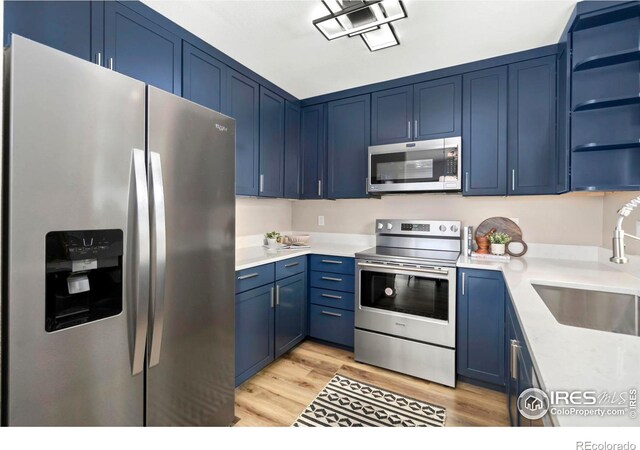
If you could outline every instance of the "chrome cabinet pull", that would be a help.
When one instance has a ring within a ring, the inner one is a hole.
[[[510,373],[512,379],[518,379],[518,363],[517,359],[518,355],[518,351],[520,347],[517,340],[511,338],[510,343],[511,344],[510,351]]]
[[[342,317],[342,314],[330,312],[322,310],[321,313],[321,314],[326,315],[337,317]]]
[[[318,180],[318,197],[322,197],[322,180]]]
[[[114,62],[112,57],[110,57],[109,60],[108,67],[110,70],[114,70]]]
[[[250,273],[252,274],[242,275],[244,276],[239,276],[237,279],[241,281],[244,280],[256,277],[260,274],[258,273]]]
[[[272,286],[270,289],[270,307],[273,308],[274,308],[274,289]]]
[[[465,192],[468,192],[469,190],[469,172],[465,172]]]
[[[295,263],[284,264],[286,265],[283,267],[288,268],[298,266],[300,263],[299,262],[295,262]]]
[[[414,122],[414,139],[417,139],[418,133],[418,123],[417,118]]]
[[[411,139],[412,135],[411,130],[411,121],[408,121],[407,124],[407,138],[410,139]]]
[[[516,178],[516,173],[515,169],[512,169],[512,190],[514,193],[516,188],[515,185],[515,181],[516,183],[515,176]]]
[[[101,66],[102,64],[102,57],[101,52],[97,52],[96,55],[96,61],[95,61],[97,65]]]
[[[332,264],[342,264],[343,262],[344,261],[334,260],[328,260],[324,259],[320,261],[323,263]]]
[[[462,292],[461,293],[463,297],[465,294],[465,288],[466,278],[466,274],[464,271],[462,274],[462,279],[461,288]]]
[[[340,278],[330,277],[326,277],[324,276],[320,278],[322,279],[322,280],[338,282],[342,282],[343,280]]]
[[[321,296],[327,298],[335,299],[339,300],[342,299],[342,296],[334,295],[330,294],[322,293]]]
[[[276,305],[279,306],[280,302],[280,286],[278,285],[276,285]]]
[[[261,194],[264,190],[264,175],[262,174],[260,174],[259,183],[259,192],[261,192]]]

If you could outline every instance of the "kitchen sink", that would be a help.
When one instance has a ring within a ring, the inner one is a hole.
[[[553,286],[531,283],[534,288],[540,296],[547,307],[559,323],[571,326],[637,336],[639,335],[639,300],[637,296],[626,294],[578,289]]]

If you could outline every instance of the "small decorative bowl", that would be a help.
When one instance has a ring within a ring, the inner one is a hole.
[[[308,245],[310,239],[310,235],[291,235],[293,236],[289,236],[289,242],[294,245]]]

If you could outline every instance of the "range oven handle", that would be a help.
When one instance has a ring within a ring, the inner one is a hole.
[[[365,263],[358,262],[358,267],[368,268],[383,269],[388,271],[391,270],[398,270],[402,271],[424,273],[448,276],[449,270],[447,269],[442,269],[436,268],[430,269],[413,267],[401,266],[390,266],[381,264]]]

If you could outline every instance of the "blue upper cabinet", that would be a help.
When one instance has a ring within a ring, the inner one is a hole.
[[[463,195],[506,195],[507,191],[507,66],[502,66],[465,74],[463,78],[463,127],[462,131],[463,179]]]
[[[498,271],[466,269],[460,269],[458,273],[457,334],[457,373],[463,376],[501,386],[506,385],[505,354],[505,300],[506,292],[502,273]]]
[[[424,140],[460,136],[461,130],[462,86],[462,76],[447,77],[414,85],[413,118],[413,134],[414,140]]]
[[[10,42],[9,35],[14,33],[83,59],[90,61],[98,61],[98,53],[102,54],[103,4],[99,2],[81,1],[4,1],[4,45],[8,46]],[[92,27],[94,40],[92,42]]]
[[[371,113],[371,145],[381,145],[394,143],[405,142],[413,140],[413,86],[405,86],[397,88],[371,93],[372,108]]]
[[[267,197],[283,197],[284,191],[284,169],[285,129],[285,100],[280,96],[261,86],[260,91],[260,137],[259,166],[260,170],[259,187],[259,195]]]
[[[296,199],[300,197],[300,143],[301,121],[301,111],[298,105],[287,101],[285,112],[285,145],[284,168],[284,198]]]
[[[303,199],[319,199],[326,198],[326,181],[325,176],[326,172],[325,168],[326,162],[326,104],[320,104],[302,108],[301,113],[301,146],[300,151],[302,160],[301,187],[301,193],[300,197]]]
[[[123,4],[113,1],[107,1],[105,7],[104,35],[105,39],[105,65],[112,69],[177,95],[181,95],[181,52],[182,42],[180,38],[147,18],[133,11]]]
[[[224,106],[222,112],[236,120],[236,195],[258,196],[259,192],[259,87],[258,83],[231,69],[227,69],[227,75],[226,92]]]
[[[368,94],[328,103],[327,136],[327,198],[367,198],[367,153],[370,142],[370,97]]]
[[[226,93],[227,70],[227,66],[211,56],[186,42],[183,42],[183,53],[182,76],[183,87],[182,92],[183,97],[208,108],[218,111],[222,111],[223,103],[223,97]]]
[[[509,176],[508,191],[509,195],[554,194],[557,188],[557,153],[556,118],[556,56],[550,56],[509,65],[509,107],[508,156]]]

